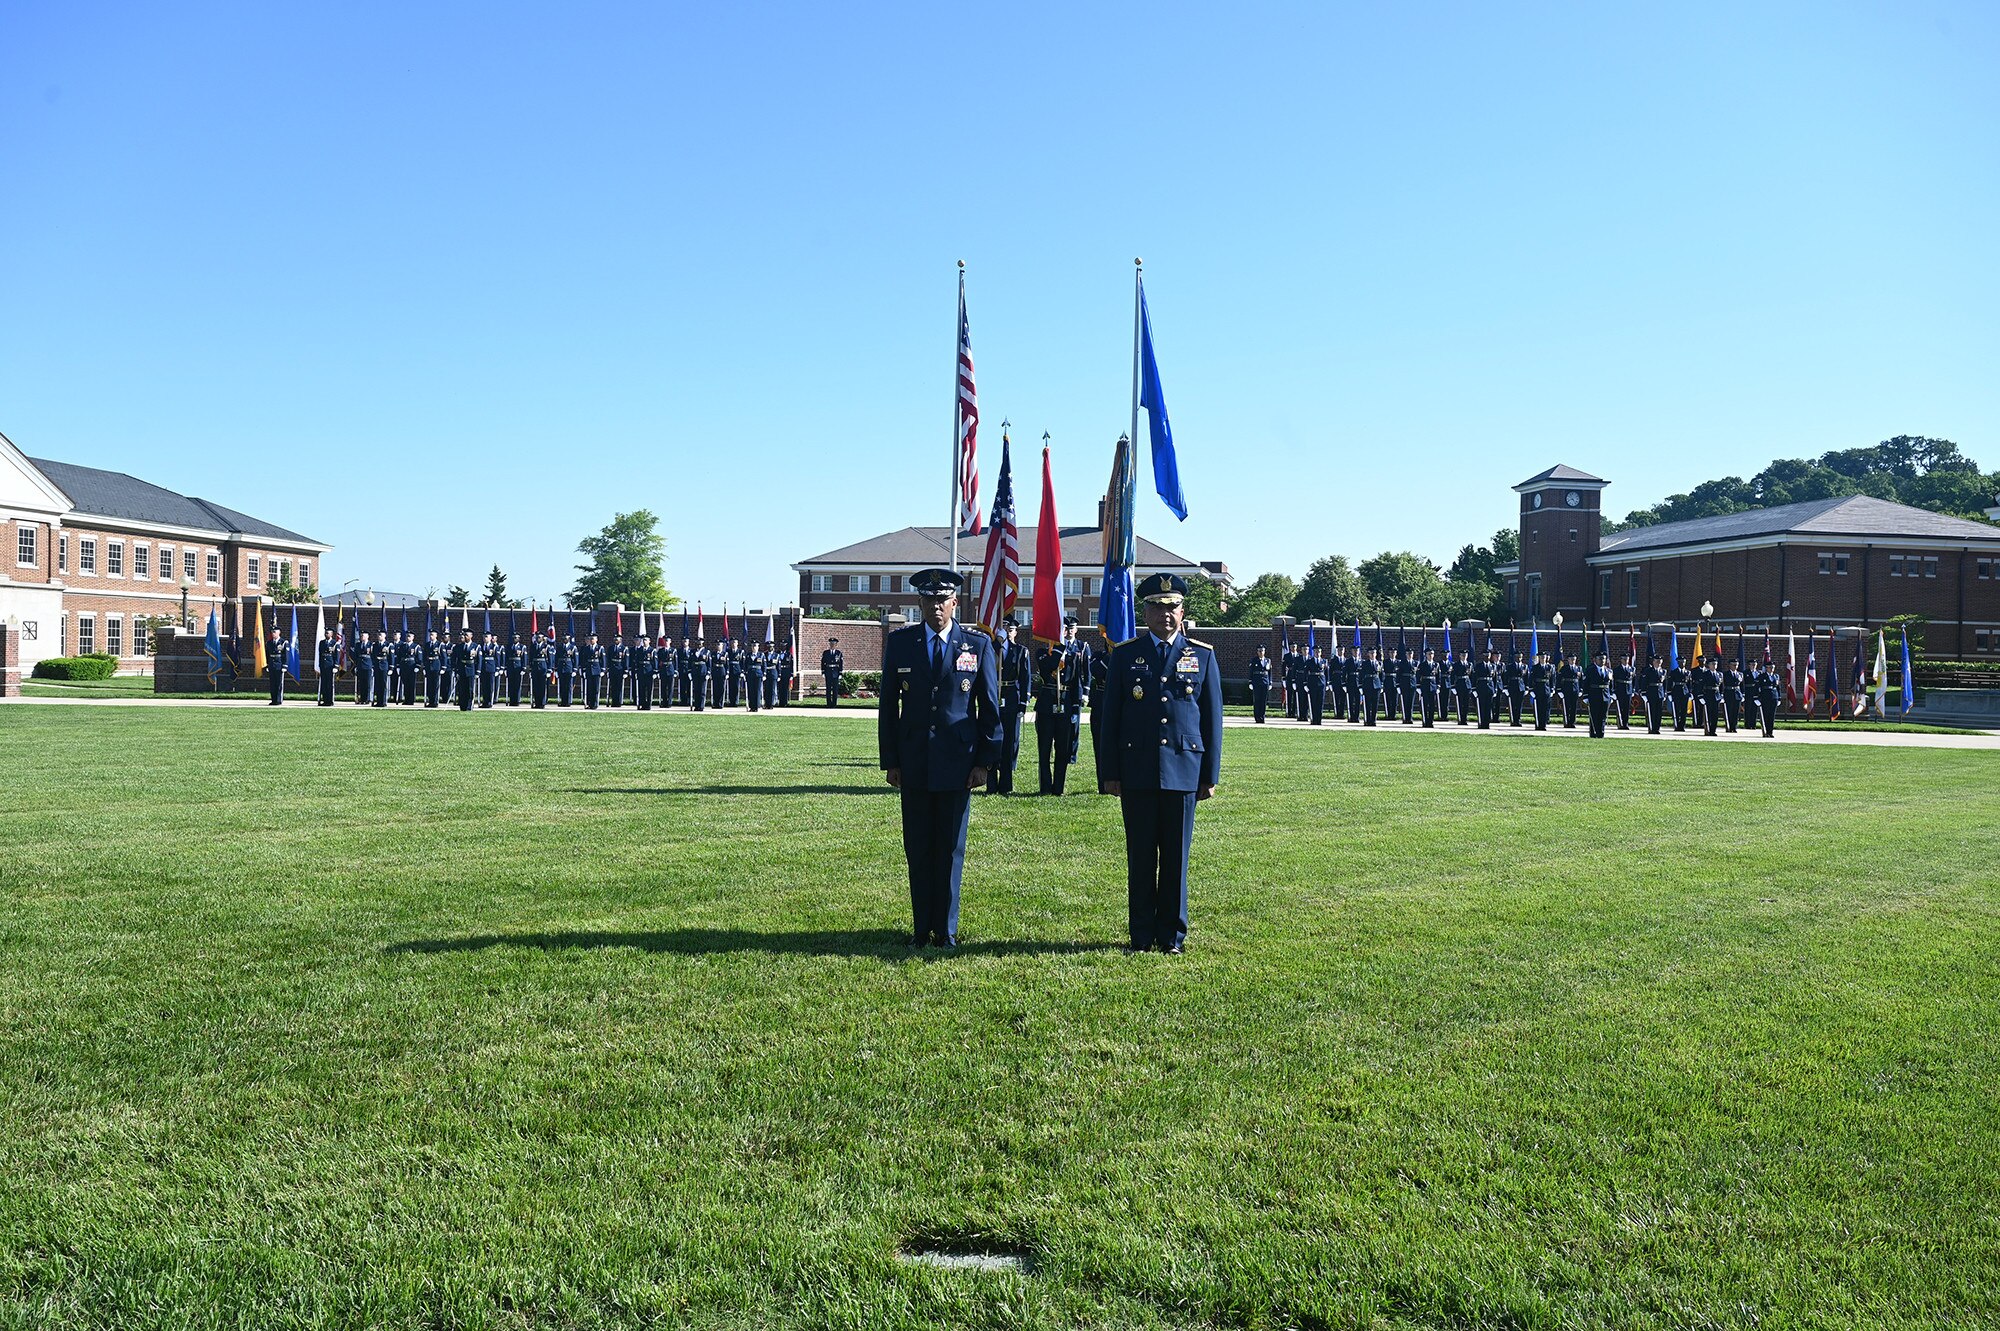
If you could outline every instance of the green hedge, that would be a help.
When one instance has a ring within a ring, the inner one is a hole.
[[[90,681],[110,679],[116,671],[116,658],[101,654],[92,654],[88,656],[47,658],[35,664],[32,673],[33,678],[76,681]]]

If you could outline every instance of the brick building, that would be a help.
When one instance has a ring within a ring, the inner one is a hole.
[[[296,585],[320,583],[326,544],[208,500],[183,495],[121,473],[27,456],[0,435],[0,618],[17,626],[24,672],[44,657],[108,651],[127,672],[150,669],[150,619],[180,614],[185,591],[189,617],[200,620],[210,608],[286,580]]]
[[[1670,623],[1692,628],[1708,603],[1714,620],[1753,631],[1878,625],[1894,616],[1913,612],[1929,618],[1924,645],[1933,656],[1968,659],[2000,655],[2000,527],[1865,496],[1837,497],[1602,534],[1601,495],[1609,481],[1559,465],[1513,487],[1520,496],[1520,560],[1500,570],[1516,623],[1545,622],[1559,609],[1569,623]]]
[[[915,618],[918,600],[908,584],[909,577],[924,568],[950,566],[950,529],[943,527],[905,527],[795,563],[792,568],[799,575],[800,603],[810,615],[860,608]],[[1096,623],[1103,564],[1102,527],[1062,527],[1063,607],[1085,623]],[[1136,541],[1135,582],[1155,572],[1171,572],[1187,578],[1200,574],[1227,581],[1227,567],[1219,562],[1195,563],[1140,536]],[[977,603],[985,536],[959,539],[960,568],[969,580],[961,596],[961,616],[970,621]],[[1021,616],[1033,596],[1037,527],[1019,528]]]

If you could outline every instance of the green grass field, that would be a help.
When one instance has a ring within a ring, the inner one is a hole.
[[[10,777],[0,836],[0,1327],[1202,1326],[1207,1327],[1923,1327],[2000,1322],[2000,768],[1987,752],[1228,731],[1223,794],[1199,818],[1189,955],[1124,955],[1122,863],[1115,804],[1092,796],[976,804],[960,955],[910,954],[895,801],[875,770],[873,721],[799,717],[0,707]],[[1025,1255],[1026,1275],[915,1269],[896,1254],[919,1244]]]

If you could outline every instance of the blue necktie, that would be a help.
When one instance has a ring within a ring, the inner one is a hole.
[[[944,673],[944,644],[941,636],[933,636],[932,642],[931,663],[934,680],[941,679]]]

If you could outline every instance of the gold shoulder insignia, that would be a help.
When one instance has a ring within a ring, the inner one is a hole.
[[[1190,644],[1212,651],[1214,650],[1211,644],[1189,637],[1187,640]]]

